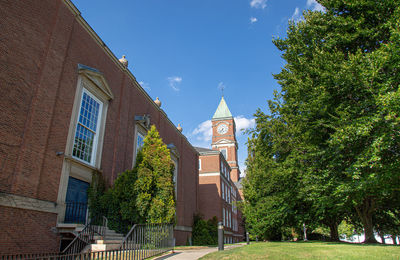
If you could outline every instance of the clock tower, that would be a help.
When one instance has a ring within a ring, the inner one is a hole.
[[[222,97],[217,109],[212,119],[212,129],[213,133],[212,138],[212,149],[220,151],[224,156],[226,160],[231,168],[231,178],[234,183],[239,181],[240,172],[238,164],[237,153],[238,146],[235,133],[236,133],[236,128],[234,119],[225,101],[224,97]]]

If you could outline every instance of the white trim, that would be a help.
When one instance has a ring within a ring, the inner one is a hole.
[[[222,175],[218,172],[214,172],[210,173],[199,173],[200,178],[201,177],[210,176],[218,176]]]
[[[234,141],[230,141],[226,143],[216,143],[212,144],[213,149],[215,146],[216,148],[221,147],[228,147],[235,146],[235,142]]]
[[[201,159],[199,159],[199,170],[201,170]]]
[[[192,232],[192,227],[188,226],[175,226],[174,229],[175,230],[179,231]]]

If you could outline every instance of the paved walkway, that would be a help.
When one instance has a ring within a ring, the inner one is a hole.
[[[219,249],[216,247],[212,247],[208,248],[195,249],[181,250],[175,250],[174,253],[171,253],[167,255],[161,256],[157,258],[154,259],[156,260],[161,260],[165,259],[172,260],[195,260],[209,253],[211,253],[216,251]],[[228,250],[245,245],[244,243],[240,243],[242,244],[236,244],[227,246],[223,249]]]

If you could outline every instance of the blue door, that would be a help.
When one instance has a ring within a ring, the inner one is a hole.
[[[66,199],[65,223],[85,223],[88,203],[88,198],[87,191],[89,187],[89,183],[80,180],[72,177],[69,177]]]

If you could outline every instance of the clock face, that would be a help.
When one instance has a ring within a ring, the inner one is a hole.
[[[228,129],[228,126],[225,124],[220,124],[217,129],[217,131],[219,134],[223,134],[227,133]]]

